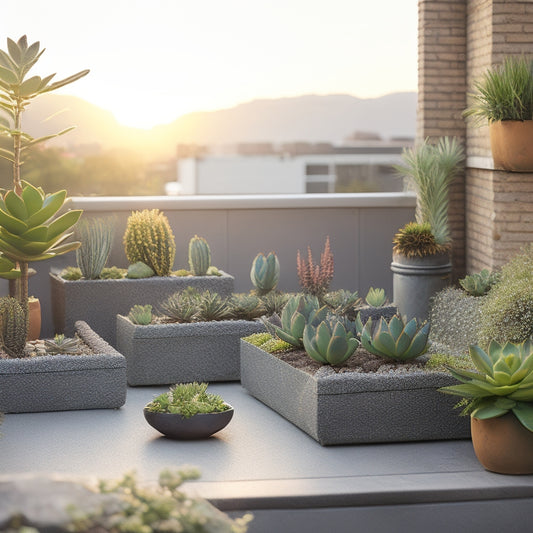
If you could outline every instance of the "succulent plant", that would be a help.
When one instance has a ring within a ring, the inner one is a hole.
[[[370,287],[370,288],[365,298],[366,303],[372,307],[380,307],[384,305],[386,301],[386,296],[384,288],[376,288]]]
[[[252,320],[260,317],[265,314],[265,308],[262,301],[258,296],[251,294],[245,294],[237,293],[232,295],[228,302],[230,318],[240,320]]]
[[[149,210],[135,211],[128,218],[126,230],[123,239],[126,256],[130,264],[141,261],[147,265],[159,276],[169,276],[173,265],[176,248],[173,234],[166,216],[157,209]]]
[[[308,355],[316,361],[322,364],[338,365],[343,363],[353,354],[360,344],[358,340],[350,329],[346,329],[342,321],[334,317],[320,321],[317,325],[310,323],[305,326],[303,334],[303,345]]]
[[[330,292],[323,296],[323,301],[327,306],[331,308],[334,313],[339,316],[345,316],[350,319],[355,319],[356,315],[356,308],[361,304],[362,300],[359,296],[357,291],[351,292],[347,290],[341,289],[336,291]]]
[[[195,235],[189,242],[189,266],[193,275],[198,276],[202,276],[206,275],[211,263],[211,255],[209,246],[207,242],[204,238]]]
[[[69,281],[74,281],[82,279],[83,276],[80,268],[78,267],[69,266],[67,267],[61,271],[60,276],[62,278]]]
[[[470,356],[474,365],[478,372],[474,372],[457,368],[449,368],[450,373],[462,383],[441,388],[440,391],[449,394],[461,396],[467,400],[468,404],[464,413],[479,419],[486,419],[502,416],[511,411],[528,431],[533,431],[533,340],[528,338],[526,341],[517,344],[510,342],[502,344],[492,340],[486,352],[477,345],[470,346]]]
[[[297,253],[297,272],[300,284],[304,292],[321,298],[328,290],[334,274],[334,264],[333,257],[330,246],[329,235],[326,239],[324,250],[321,255],[321,259],[319,264],[315,264],[310,247],[308,247],[308,254],[307,261],[302,257],[299,250]]]
[[[152,306],[149,304],[145,305],[134,305],[130,310],[128,314],[128,318],[133,324],[142,325],[149,325],[152,321]]]
[[[257,254],[253,261],[250,274],[251,280],[256,290],[258,295],[262,296],[267,294],[275,289],[279,281],[280,269],[278,258],[274,252],[271,252],[266,256],[262,253]]]
[[[472,296],[482,296],[488,293],[494,284],[498,282],[500,278],[500,274],[496,272],[492,272],[487,269],[483,269],[479,273],[475,273],[467,276],[459,281],[459,283],[464,290],[468,294]]]
[[[101,218],[95,218],[93,219],[81,220],[76,229],[77,235],[82,244],[76,251],[76,261],[85,279],[99,279],[102,271],[109,257],[113,240],[114,232],[113,224],[110,224],[108,220]]]
[[[24,357],[24,350],[26,345],[28,324],[27,326],[28,314],[20,304],[17,299],[8,296],[0,297],[0,328],[2,346],[5,351],[10,357],[19,358]]]
[[[194,319],[197,321],[217,321],[229,319],[231,316],[231,312],[228,303],[228,299],[221,296],[217,293],[206,290],[200,294],[200,297],[198,303],[198,309]]]
[[[388,322],[382,317],[375,326],[370,317],[363,327],[358,319],[358,329],[361,330],[361,344],[368,351],[376,355],[401,361],[405,361],[419,356],[426,352],[428,347],[428,338],[430,326],[429,322],[419,325],[415,317],[406,323],[401,317],[395,315]]]
[[[127,271],[126,278],[133,279],[142,279],[152,277],[156,274],[152,268],[141,261],[137,262],[129,265]]]
[[[268,330],[273,331],[277,337],[294,346],[299,347],[303,347],[303,332],[306,324],[316,319],[320,320],[326,318],[328,311],[327,307],[319,307],[319,303],[317,297],[306,295],[295,295],[289,299],[282,311],[281,318],[281,327],[273,324],[267,323],[264,319],[263,322]]]
[[[111,267],[105,267],[102,271],[100,277],[102,279],[122,279],[124,278],[126,274],[126,270],[113,266]]]
[[[56,334],[54,339],[45,339],[44,343],[45,347],[47,353],[51,355],[60,354],[76,354],[80,353],[79,341],[75,338],[66,338],[64,334]]]
[[[174,293],[161,303],[160,307],[163,314],[172,321],[183,323],[189,323],[194,321],[198,308],[199,295],[197,290],[192,287],[188,287],[187,289]]]
[[[274,314],[280,315],[283,309],[290,297],[290,294],[282,292],[275,291],[271,291],[261,297],[262,302],[265,309],[265,315],[270,316]]]
[[[393,240],[393,252],[408,257],[423,257],[445,252],[450,248],[446,245],[441,245],[437,243],[430,224],[426,223],[410,222],[398,231]]]

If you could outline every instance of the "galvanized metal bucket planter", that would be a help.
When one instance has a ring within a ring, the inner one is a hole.
[[[135,304],[144,305],[149,304],[156,306],[175,292],[193,287],[200,291],[209,290],[224,296],[230,296],[234,288],[234,277],[225,273],[220,276],[155,277],[140,279],[87,280],[67,281],[56,274],[50,273],[53,321],[55,331],[71,336],[74,330],[74,323],[78,320],[85,320],[105,340],[116,347],[116,314],[126,315]]]
[[[15,413],[88,409],[119,408],[125,403],[127,386],[126,377],[126,359],[97,335],[85,322],[80,321],[75,324],[75,331],[88,346],[95,352],[91,355],[51,355],[13,359],[0,359],[0,412]]]
[[[127,368],[128,384],[132,386],[147,385],[163,385],[189,382],[238,381],[240,377],[240,338],[266,330],[260,321],[230,320],[181,324],[177,323],[145,325],[134,325],[127,317],[120,315],[117,318],[117,348],[127,359]]]
[[[353,372],[337,373],[327,365],[312,375],[242,340],[241,345],[241,385],[253,396],[277,412],[323,445],[435,440],[470,438],[470,417],[460,417],[453,407],[458,401],[437,391],[439,387],[458,383],[455,379],[446,373],[416,372],[401,374],[357,373]]]

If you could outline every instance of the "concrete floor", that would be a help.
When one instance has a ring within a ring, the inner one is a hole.
[[[144,421],[142,407],[167,387],[129,388],[126,405],[118,410],[102,410],[17,414],[7,414],[1,427],[0,450],[0,474],[6,477],[21,473],[59,473],[82,478],[115,479],[134,469],[141,481],[154,482],[160,470],[185,464],[198,466],[202,473],[201,481],[190,483],[189,488],[212,501],[221,509],[237,515],[250,509],[256,517],[249,532],[329,531],[335,525],[335,531],[387,532],[424,531],[416,525],[425,516],[432,520],[431,533],[439,532],[439,515],[442,519],[442,531],[449,531],[454,521],[469,516],[473,526],[463,531],[497,531],[498,520],[505,521],[505,531],[531,531],[529,521],[520,522],[521,508],[530,509],[533,502],[533,476],[504,476],[487,472],[478,463],[469,440],[322,447],[306,434],[246,393],[238,383],[211,384],[209,390],[220,395],[235,408],[234,418],[224,430],[204,441],[177,441],[166,439]],[[399,515],[411,521],[398,524]],[[362,527],[353,530],[354,519]],[[474,525],[481,515],[479,529]]]

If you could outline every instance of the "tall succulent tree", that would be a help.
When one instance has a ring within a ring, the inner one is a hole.
[[[28,74],[44,52],[38,41],[29,45],[25,34],[17,41],[7,38],[7,50],[0,50],[0,110],[3,114],[0,118],[0,135],[12,140],[12,148],[0,148],[0,156],[13,164],[13,190],[2,192],[0,202],[0,276],[10,279],[10,294],[17,297],[26,309],[28,292],[28,262],[47,259],[78,248],[79,242],[63,243],[72,234],[67,232],[79,219],[81,211],[68,211],[62,215],[58,215],[66,200],[66,191],[59,191],[51,195],[21,180],[20,169],[28,149],[35,145],[68,132],[69,128],[58,133],[36,138],[22,130],[22,116],[28,105],[37,97],[69,84],[85,76],[90,71],[84,70],[64,79],[53,82],[54,74],[43,77]]]

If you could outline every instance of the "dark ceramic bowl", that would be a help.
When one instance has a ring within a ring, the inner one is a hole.
[[[201,439],[206,438],[221,430],[229,423],[232,418],[235,410],[230,406],[228,410],[221,412],[198,414],[188,418],[184,418],[178,414],[152,412],[144,408],[144,416],[147,422],[157,430],[169,438],[185,440]]]

